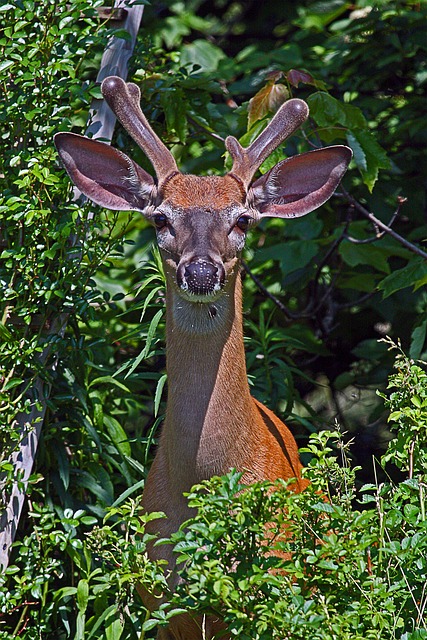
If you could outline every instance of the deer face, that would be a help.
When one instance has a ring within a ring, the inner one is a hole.
[[[247,230],[251,219],[244,202],[244,195],[240,186],[233,178],[213,176],[203,177],[177,174],[166,184],[164,191],[164,200],[153,212],[150,219],[156,228],[157,240],[163,259],[168,280],[182,297],[195,302],[209,302],[221,295],[225,282],[236,273],[235,265],[244,245]]]
[[[343,146],[328,147],[283,160],[251,185],[253,176],[260,165],[273,150],[308,117],[308,106],[301,100],[290,100],[283,105],[267,127],[246,150],[232,137],[226,138],[226,147],[233,159],[232,171],[224,177],[214,176],[201,177],[181,174],[172,155],[150,127],[139,106],[140,93],[137,86],[111,76],[102,83],[103,95],[123,125],[142,148],[152,163],[157,176],[157,182],[125,154],[105,144],[73,134],[59,133],[54,138],[61,159],[74,184],[92,201],[112,210],[139,210],[155,227],[169,285],[182,297],[197,303],[210,302],[221,296],[227,282],[236,276],[236,264],[244,245],[247,229],[265,217],[299,217],[319,207],[333,194],[351,159],[351,150]]]

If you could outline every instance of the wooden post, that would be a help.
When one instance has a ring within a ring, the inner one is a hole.
[[[18,447],[11,457],[16,481],[7,497],[7,506],[4,512],[0,514],[0,566],[5,570],[8,565],[11,547],[15,537],[23,507],[28,480],[32,472],[43,422],[45,415],[51,386],[37,376],[29,394],[32,402],[31,412],[18,415],[16,422],[16,428],[21,438]],[[123,27],[130,35],[130,39],[126,40],[112,36],[107,45],[103,55],[97,81],[101,82],[106,76],[117,75],[126,80],[128,71],[128,63],[134,49],[137,35],[145,6],[133,5],[122,0],[116,0],[115,8],[120,14],[125,16]],[[91,107],[87,132],[94,137],[112,140],[116,118],[104,100],[93,100]],[[48,332],[47,337],[55,335],[63,337],[68,319],[68,314],[60,314]],[[45,364],[50,354],[50,349],[48,345],[40,356],[40,363]],[[74,191],[74,199],[79,198],[81,194]]]

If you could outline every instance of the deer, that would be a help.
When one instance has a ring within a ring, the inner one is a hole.
[[[162,538],[167,538],[192,516],[184,495],[195,484],[234,469],[242,472],[242,483],[294,479],[294,492],[302,491],[306,485],[296,442],[290,430],[273,412],[251,395],[247,377],[243,337],[241,255],[248,231],[267,217],[296,218],[305,215],[321,206],[333,195],[351,160],[352,152],[347,146],[339,145],[316,149],[279,161],[273,168],[254,180],[255,174],[274,149],[299,128],[310,114],[307,104],[301,99],[293,98],[285,101],[259,136],[245,149],[234,136],[226,137],[225,146],[232,161],[232,169],[223,176],[214,175],[200,176],[182,173],[170,151],[151,127],[141,109],[139,86],[111,75],[103,81],[101,89],[103,96],[121,124],[146,155],[154,170],[155,178],[124,153],[105,143],[73,133],[62,132],[55,134],[55,142],[61,161],[73,183],[94,203],[108,209],[140,212],[155,228],[166,279],[166,364],[168,379],[166,412],[157,450],[143,490],[143,507],[146,512],[163,512],[167,517],[150,521],[149,528]],[[202,632],[200,621],[184,614],[171,619],[169,626],[158,630],[157,640],[199,640],[203,638],[228,637],[220,620],[208,619]],[[170,589],[175,589],[179,579],[171,545],[153,546],[149,550],[150,558],[167,560]],[[144,604],[151,610],[156,607],[156,596],[143,592]]]

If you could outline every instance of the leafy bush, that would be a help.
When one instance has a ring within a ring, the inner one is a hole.
[[[9,568],[0,578],[0,637],[51,638],[81,637],[95,625],[103,601],[87,591],[95,584],[85,538],[93,526],[101,523],[106,510],[125,489],[141,490],[141,474],[148,456],[143,427],[152,419],[155,384],[162,374],[146,365],[145,371],[126,380],[112,376],[147,335],[156,301],[147,312],[145,322],[140,322],[139,298],[127,318],[117,322],[125,293],[133,287],[134,261],[149,260],[148,238],[138,246],[129,244],[136,228],[122,215],[98,216],[96,222],[88,220],[89,207],[70,201],[70,183],[58,166],[52,140],[55,131],[84,127],[92,97],[100,93],[93,80],[111,31],[96,13],[102,2],[26,1],[1,6],[2,26],[0,75],[3,89],[1,118],[0,273],[1,288],[0,355],[0,504],[2,513],[16,477],[9,458],[27,429],[35,426],[25,417],[34,407],[39,422],[46,410],[35,469],[28,488],[28,504],[21,521]],[[126,617],[118,622],[130,637],[136,637],[140,619]],[[103,632],[117,634],[117,606],[113,605],[115,614],[103,620]],[[151,300],[159,285],[149,280],[143,294]],[[156,339],[152,339],[145,355],[153,357]],[[42,406],[43,396],[47,396],[47,407]],[[18,430],[16,420],[21,420],[23,427]],[[132,257],[124,260],[126,249]],[[85,610],[90,602],[91,616]]]
[[[390,377],[390,388],[397,388],[386,401],[391,410],[390,421],[399,431],[383,459],[395,461],[410,474],[400,485],[389,482],[365,485],[356,493],[355,472],[347,457],[347,448],[339,431],[324,431],[311,437],[307,450],[313,457],[306,470],[312,486],[297,496],[285,482],[279,481],[273,487],[263,483],[244,488],[239,482],[241,474],[233,472],[222,478],[214,478],[195,487],[187,498],[198,513],[173,537],[183,580],[172,602],[198,614],[212,613],[225,618],[234,636],[244,640],[315,638],[322,639],[398,638],[405,640],[427,637],[427,526],[425,497],[427,472],[427,371],[400,352],[396,360],[397,373]]]

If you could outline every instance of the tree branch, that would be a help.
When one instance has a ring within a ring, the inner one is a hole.
[[[246,262],[243,259],[241,262],[242,266],[245,271],[257,286],[262,293],[268,298],[272,300],[277,307],[281,310],[288,319],[295,319],[300,317],[299,314],[295,314],[288,309],[277,297],[271,294],[258,277],[254,275]]]
[[[401,236],[389,226],[380,220],[370,212],[354,198],[343,188],[341,188],[340,194],[361,213],[375,225],[385,233],[387,233],[412,252],[421,257],[427,260],[427,253],[417,246]],[[393,222],[396,216],[393,216],[392,220]]]

